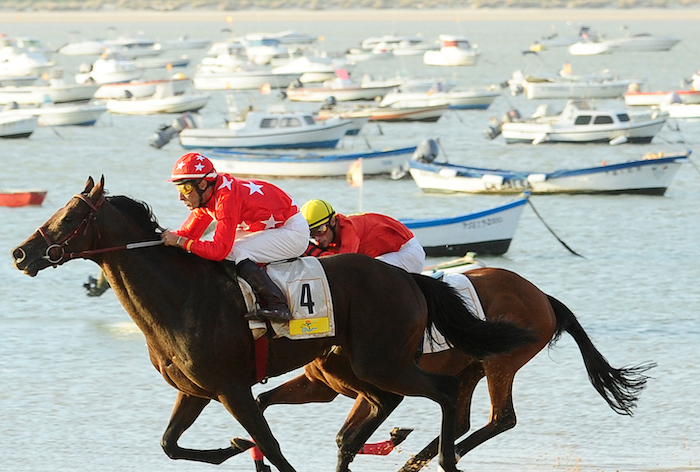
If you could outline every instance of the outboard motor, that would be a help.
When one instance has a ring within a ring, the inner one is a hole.
[[[499,136],[502,132],[502,124],[507,122],[511,122],[518,121],[521,117],[520,113],[515,109],[511,109],[506,113],[500,121],[495,118],[491,118],[489,123],[489,127],[483,132],[488,139],[492,140]]]
[[[197,126],[194,116],[189,111],[174,119],[171,125],[160,125],[157,131],[150,137],[150,145],[159,149],[171,141],[173,137],[179,134],[184,128],[196,128]]]
[[[15,110],[19,109],[19,107],[18,103],[14,101],[9,101],[11,102],[6,103],[2,110],[3,111]]]
[[[428,139],[421,142],[417,147],[411,159],[415,161],[426,163],[432,163],[435,159],[439,153],[439,147],[436,141],[432,139]]]
[[[337,102],[336,98],[333,96],[328,96],[324,101],[324,102],[321,108],[323,110],[329,110],[336,106]]]

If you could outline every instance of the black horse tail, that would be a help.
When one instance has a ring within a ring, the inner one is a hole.
[[[554,297],[547,295],[549,301],[556,315],[557,324],[554,336],[550,342],[551,347],[559,339],[563,331],[568,332],[574,339],[580,349],[590,382],[596,390],[617,414],[632,416],[640,393],[644,388],[649,377],[643,374],[657,365],[653,361],[633,366],[627,366],[619,369],[613,368],[593,344],[591,340],[570,309]]]
[[[505,353],[524,345],[536,341],[537,337],[530,331],[519,327],[509,322],[481,320],[464,302],[456,290],[451,286],[439,280],[419,274],[411,274],[425,296],[428,308],[428,326],[435,326],[440,333],[446,338],[450,345],[467,353],[481,359],[494,355]],[[427,331],[431,339],[431,329]]]

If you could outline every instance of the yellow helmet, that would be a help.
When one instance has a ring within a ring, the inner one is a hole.
[[[329,222],[335,213],[335,212],[330,204],[322,200],[315,199],[307,202],[303,205],[300,211],[308,223],[309,229],[313,229]]]

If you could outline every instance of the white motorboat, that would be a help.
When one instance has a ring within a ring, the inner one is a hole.
[[[614,38],[606,40],[608,47],[611,52],[649,52],[668,51],[682,40],[672,36],[655,36],[648,33],[630,35],[619,38]]]
[[[199,71],[193,76],[194,87],[201,90],[248,90],[259,89],[264,86],[269,86],[271,88],[286,88],[291,83],[300,78],[302,74],[298,73],[275,73],[271,71],[261,70],[239,70],[241,71],[223,72],[209,72]]]
[[[433,47],[425,44],[422,37],[418,36],[394,35],[384,35],[377,37],[371,37],[362,41],[361,46],[363,50],[392,51],[393,55],[398,56],[421,55]]]
[[[197,73],[220,73],[224,72],[229,73],[244,70],[255,70],[255,68],[251,65],[246,52],[245,46],[238,40],[233,39],[228,41],[214,43],[210,49],[211,53],[203,58],[197,68]]]
[[[447,92],[408,92],[394,91],[387,94],[380,103],[380,106],[421,107],[446,104],[451,109],[487,109],[501,93],[488,90],[473,90],[451,90]]]
[[[35,131],[38,125],[38,120],[37,116],[24,114],[12,109],[5,109],[0,112],[0,138],[27,138]]]
[[[641,91],[637,85],[633,84],[624,95],[626,105],[631,106],[659,106],[664,102],[669,100],[670,94],[675,94],[682,104],[700,104],[700,82],[696,89],[695,85],[688,90],[662,91]]]
[[[366,50],[361,48],[349,48],[345,53],[344,58],[353,63],[389,59],[393,57],[393,51],[388,49],[382,49],[374,48],[370,50]]]
[[[645,33],[618,38],[580,41],[569,46],[569,53],[573,55],[592,55],[608,53],[625,52],[650,52],[667,51],[680,42],[680,39],[672,36],[655,36]]]
[[[523,91],[529,100],[535,100],[555,98],[574,99],[609,98],[617,98],[623,96],[631,84],[638,82],[627,79],[619,79],[607,76],[572,76],[532,77],[525,77],[523,83]]]
[[[9,86],[0,88],[0,104],[6,104],[12,102],[22,105],[38,105],[46,102],[59,103],[86,101],[90,100],[100,86],[97,84],[79,84],[51,83],[48,85],[26,86]]]
[[[520,218],[527,202],[527,196],[486,210],[451,217],[420,219],[400,219],[400,221],[410,229],[421,244],[429,257],[460,256],[472,251],[478,254],[503,254],[507,251],[514,236]]]
[[[182,35],[176,39],[163,41],[156,43],[155,48],[162,51],[181,50],[204,49],[208,47],[212,44],[212,40],[208,38],[191,38],[187,35]]]
[[[100,55],[105,51],[106,47],[105,43],[101,40],[84,40],[82,41],[78,41],[66,44],[60,47],[57,51],[57,53],[70,56],[96,55]]]
[[[94,95],[95,98],[102,99],[121,99],[129,97],[136,98],[142,98],[152,96],[156,91],[157,86],[161,84],[168,83],[172,85],[174,94],[179,95],[183,93],[192,86],[192,79],[186,77],[181,74],[175,74],[172,78],[142,81],[138,80],[116,83],[104,84],[100,85]]]
[[[649,143],[664,125],[669,116],[668,113],[657,110],[634,113],[630,113],[626,108],[615,108],[597,109],[591,103],[583,101],[569,101],[561,113],[553,113],[547,104],[541,105],[530,118],[507,121],[500,124],[500,130],[507,143],[526,142],[534,144],[559,142],[578,143],[606,142],[612,145],[627,143]],[[492,138],[498,135],[492,128],[487,136]]]
[[[99,84],[126,82],[139,79],[142,74],[142,70],[137,68],[133,61],[124,59],[120,59],[111,54],[104,54],[90,66],[85,64],[81,65],[80,71],[75,77],[76,82],[80,84],[90,81]]]
[[[376,175],[389,174],[404,167],[417,147],[413,147],[383,150],[372,150],[360,152],[340,152],[334,151],[329,153],[305,152],[272,152],[219,150],[213,151],[210,155],[213,164],[218,171],[244,176],[285,178],[290,177],[346,177],[351,164],[361,158],[363,175]]]
[[[677,93],[669,93],[657,108],[669,114],[669,117],[683,119],[695,119],[700,118],[700,103],[684,103]]]
[[[204,107],[210,99],[210,95],[206,94],[190,94],[186,93],[178,95],[174,94],[173,87],[170,81],[156,85],[156,91],[151,97],[122,99],[113,99],[106,102],[107,109],[112,113],[122,114],[141,115],[193,112],[197,111]]]
[[[573,44],[584,39],[596,39],[598,35],[591,31],[591,27],[581,26],[577,34],[571,34],[561,35],[556,31],[547,35],[542,37],[533,43],[529,50],[536,52],[549,49],[568,47]]]
[[[13,45],[7,45],[0,48],[0,77],[37,77],[50,70],[56,63],[51,61],[39,52],[34,52],[22,49]]]
[[[283,46],[279,40],[264,34],[249,34],[240,39],[245,47],[248,59],[255,64],[260,65],[270,64],[274,59],[287,56],[288,52],[286,46]]]
[[[338,68],[334,62],[311,58],[302,56],[284,65],[281,65],[273,68],[272,71],[276,73],[300,73],[299,81],[303,83],[308,83],[323,82],[336,77],[336,71]]]
[[[423,61],[426,65],[443,66],[471,66],[475,65],[480,54],[478,47],[472,46],[467,37],[447,35],[440,35],[439,38],[441,45],[440,49],[426,51],[423,56]]]
[[[161,49],[156,47],[155,40],[141,36],[133,37],[124,35],[114,39],[103,40],[107,51],[114,54],[123,59],[133,59],[156,56],[161,54]]]
[[[584,39],[573,44],[568,47],[569,54],[577,56],[583,56],[605,54],[611,52],[609,45],[606,41],[602,40]]]
[[[24,114],[38,117],[38,126],[90,126],[95,124],[99,118],[107,109],[106,105],[101,102],[89,102],[86,103],[45,104],[36,108],[24,108],[16,111]]]
[[[333,107],[320,109],[317,113],[321,119],[327,119],[333,117],[340,117],[352,120],[363,120],[381,122],[408,122],[412,121],[427,122],[437,122],[445,113],[448,109],[447,105],[443,103],[424,106],[371,106],[363,105],[350,108],[345,108]]]
[[[315,102],[321,102],[325,101],[330,97],[334,97],[335,101],[375,100],[378,97],[382,97],[397,86],[395,84],[381,85],[370,85],[363,83],[358,84],[349,79],[347,71],[341,69],[336,71],[337,76],[335,79],[326,81],[320,86],[305,87],[300,83],[293,83],[287,88],[286,93],[287,98],[292,101]]]
[[[255,111],[248,111],[244,116],[242,121],[229,121],[226,127],[218,128],[188,128],[180,131],[179,138],[181,144],[185,149],[198,148],[265,148],[269,149],[282,148],[334,148],[352,125],[351,120],[336,118],[317,122],[310,113],[300,112],[288,112],[278,113]]]
[[[409,172],[416,183],[424,192],[450,193],[499,194],[510,194],[528,191],[532,194],[632,194],[663,195],[683,163],[688,162],[689,151],[683,154],[667,155],[663,153],[650,153],[638,160],[612,164],[608,163],[588,168],[556,170],[552,172],[491,169],[435,162],[422,156],[411,158]]]

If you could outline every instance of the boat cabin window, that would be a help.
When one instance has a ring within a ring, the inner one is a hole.
[[[574,124],[577,125],[585,125],[590,124],[592,116],[588,115],[581,115],[577,117]]]
[[[611,116],[605,115],[600,115],[595,117],[594,124],[611,124],[614,122]]]
[[[291,127],[299,127],[302,125],[300,120],[298,118],[294,117],[289,117],[291,118],[283,118],[280,123],[280,127],[282,128]]]
[[[619,121],[622,122],[629,122],[630,120],[628,114],[624,113],[617,115]]]
[[[277,118],[264,118],[261,122],[260,128],[274,128],[277,126],[277,122],[278,122]]]
[[[315,125],[316,123],[313,117],[309,115],[305,115],[304,117],[304,121],[309,125]]]

